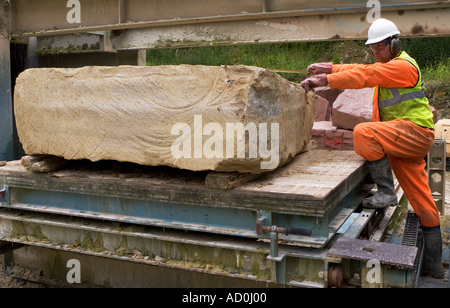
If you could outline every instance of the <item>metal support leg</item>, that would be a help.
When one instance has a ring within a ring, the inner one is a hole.
[[[440,211],[441,216],[445,216],[445,180],[446,176],[445,172],[446,166],[446,139],[435,139],[434,143],[427,158],[427,169],[429,181],[429,185],[431,189],[433,197],[436,203],[439,213]]]
[[[273,258],[278,258],[278,233],[276,232],[271,232],[270,235],[270,249],[271,255],[269,255]]]
[[[12,94],[11,83],[10,60],[10,45],[9,38],[3,37],[4,30],[0,28],[0,161],[4,160],[8,161],[14,159],[13,132],[13,125]]]
[[[280,255],[278,248],[278,232],[276,231],[276,227],[273,228],[275,229],[270,232],[270,254],[267,259],[272,261],[271,266],[271,281],[278,283],[286,283],[285,270],[285,254]]]

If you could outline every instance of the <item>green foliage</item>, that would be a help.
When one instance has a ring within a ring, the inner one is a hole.
[[[181,64],[204,65],[236,65],[240,64],[270,68],[298,69],[313,61],[317,52],[308,48],[308,44],[303,43],[288,43],[284,44],[271,44],[249,45],[225,46],[219,46],[169,49],[149,50],[147,53],[147,65],[159,65],[172,64],[177,65]]]
[[[322,53],[321,51],[326,50],[329,43],[286,43],[282,44],[237,45],[227,46],[219,46],[188,48],[166,49],[151,50],[147,51],[147,65],[165,65],[170,64],[177,65],[182,64],[218,66],[219,65],[244,65],[262,67],[272,69],[305,70],[310,64],[316,61],[317,55]],[[300,74],[280,74],[285,78],[297,82],[302,80],[307,76]]]
[[[437,64],[430,65],[422,69],[421,69],[424,81],[425,80],[433,80],[442,84],[448,84],[450,87],[450,58],[446,58],[448,59],[435,63]]]
[[[449,57],[441,62],[434,65],[428,67],[422,70],[423,78],[425,85],[425,93],[431,104],[437,110],[439,119],[450,119],[450,59]]]
[[[436,66],[443,62],[448,64],[448,60],[450,57],[450,37],[441,37],[437,38],[414,38],[402,39],[402,43],[403,49],[415,59],[421,67],[422,69]]]
[[[361,42],[351,42],[313,42],[247,45],[216,46],[189,48],[158,49],[147,51],[147,64],[152,66],[155,65],[166,65],[170,64],[177,65],[182,64],[219,66],[220,65],[245,65],[262,67],[272,69],[305,70],[311,63],[318,62],[332,61],[336,63],[348,63],[355,59],[360,60],[361,57],[352,55],[361,55]],[[295,82],[299,82],[307,76],[303,74],[293,74],[279,73],[285,78]],[[363,47],[363,57],[367,62],[367,48]]]
[[[310,63],[331,61],[335,63],[369,63],[374,61],[368,48],[364,45],[364,41],[334,41],[332,42],[313,42],[291,43],[244,45],[197,47],[193,48],[181,48],[148,50],[147,55],[148,65],[184,64],[201,65],[235,65],[240,64],[270,68],[287,69],[305,69]],[[422,69],[436,66],[440,63],[447,62],[450,57],[450,36],[440,38],[412,38],[402,39],[403,49],[409,53],[418,62]]]
[[[187,48],[159,49],[147,51],[147,65],[185,64],[200,65],[235,65],[239,64],[269,68],[282,69],[305,69],[309,64],[317,62],[350,63],[370,63],[374,61],[369,49],[364,45],[364,41],[336,41],[332,42],[314,42],[244,45],[218,46]],[[423,71],[430,71],[429,77],[435,77],[436,72],[441,78],[449,77],[450,37],[441,38],[416,38],[402,39],[403,47],[419,64]]]

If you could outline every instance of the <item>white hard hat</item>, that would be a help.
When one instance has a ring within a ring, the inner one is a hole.
[[[377,43],[382,41],[390,37],[400,34],[400,32],[395,24],[391,21],[384,18],[380,18],[376,20],[375,20],[369,29],[368,34],[368,39],[365,44],[368,45]]]

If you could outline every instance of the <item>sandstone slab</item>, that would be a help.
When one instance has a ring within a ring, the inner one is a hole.
[[[289,161],[307,145],[311,137],[314,118],[314,95],[303,90],[299,84],[289,82],[278,75],[262,68],[243,66],[220,67],[181,65],[177,66],[143,67],[131,66],[109,67],[88,67],[72,69],[52,68],[28,69],[18,77],[15,90],[15,113],[18,135],[26,153],[31,155],[44,154],[53,155],[71,160],[87,159],[92,161],[113,160],[154,166],[163,165],[196,171],[201,170],[252,172],[257,173],[274,169]]]

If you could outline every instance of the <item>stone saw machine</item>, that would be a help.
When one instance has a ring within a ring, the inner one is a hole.
[[[365,38],[369,25],[365,18],[374,9],[353,1],[331,5],[323,0],[311,5],[292,1],[215,1],[197,0],[188,2],[124,0],[67,1],[67,5],[56,5],[53,0],[34,1],[0,1],[0,51],[0,80],[0,131],[0,246],[5,267],[22,266],[37,270],[40,274],[27,278],[42,284],[60,283],[107,287],[305,287],[321,288],[342,287],[384,287],[407,288],[421,286],[422,239],[417,216],[409,210],[402,190],[398,189],[400,205],[383,211],[363,209],[361,203],[374,187],[364,160],[352,151],[318,149],[310,139],[314,118],[314,96],[275,73],[292,71],[243,66],[210,67],[189,65],[145,67],[145,49],[352,39]],[[396,16],[406,35],[449,36],[449,3],[430,1],[384,1],[383,17]],[[445,179],[445,142],[437,140],[429,159],[430,179]],[[445,215],[445,181],[434,183],[441,214]],[[70,264],[81,264],[80,280],[69,278]],[[420,19],[426,27],[416,24]]]

